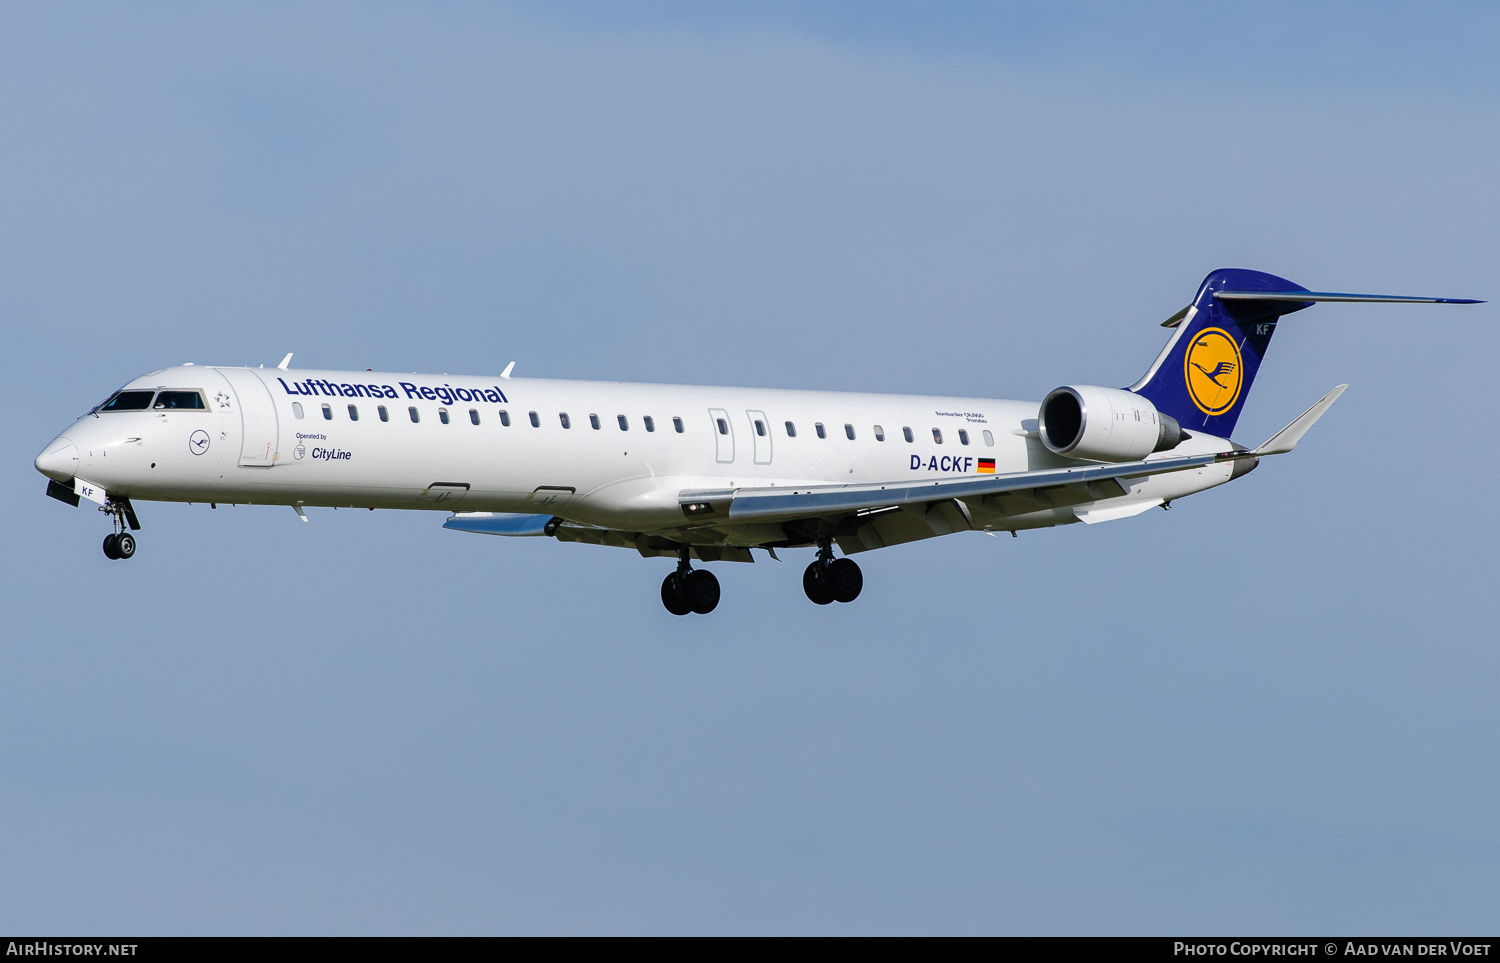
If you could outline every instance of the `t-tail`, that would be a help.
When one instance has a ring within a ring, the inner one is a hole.
[[[1423,303],[1483,303],[1470,299],[1314,292],[1269,273],[1234,268],[1215,270],[1206,277],[1191,305],[1163,324],[1174,329],[1172,337],[1145,375],[1129,389],[1150,400],[1158,410],[1175,418],[1185,429],[1227,438],[1231,435],[1280,318],[1323,301]]]

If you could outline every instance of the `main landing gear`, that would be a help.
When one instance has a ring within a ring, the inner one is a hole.
[[[708,614],[715,609],[720,599],[720,587],[717,579],[709,570],[691,570],[688,558],[688,548],[680,548],[678,569],[667,576],[661,587],[661,598],[664,605],[671,614],[681,616],[689,613]]]
[[[808,599],[819,605],[826,605],[836,601],[845,603],[854,601],[861,593],[864,577],[858,565],[850,558],[834,558],[830,541],[819,543],[817,557],[804,571],[803,587]],[[671,614],[681,616],[689,613],[708,614],[715,609],[720,599],[720,587],[717,578],[709,571],[692,569],[689,562],[689,549],[685,547],[679,549],[678,568],[663,580],[661,587],[662,604]]]
[[[141,529],[132,507],[127,499],[118,500],[111,498],[99,510],[111,515],[115,531],[103,539],[103,551],[107,558],[114,560],[130,559],[136,553],[136,538],[130,533]]]
[[[803,586],[807,597],[816,604],[825,605],[835,601],[845,603],[854,601],[860,594],[863,584],[862,572],[857,564],[848,558],[834,559],[830,542],[826,541],[821,542],[816,558],[804,571]]]

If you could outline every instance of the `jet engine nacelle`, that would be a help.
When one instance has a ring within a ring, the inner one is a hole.
[[[1042,442],[1054,453],[1080,459],[1121,462],[1139,459],[1151,453],[1173,449],[1186,437],[1178,422],[1170,416],[1159,412],[1149,400],[1128,390],[1083,385],[1059,387],[1048,394],[1039,408],[1038,429]]]

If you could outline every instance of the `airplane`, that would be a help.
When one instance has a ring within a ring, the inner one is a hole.
[[[138,500],[290,506],[304,522],[307,506],[448,511],[446,530],[632,548],[644,557],[677,559],[661,586],[662,605],[674,615],[709,614],[720,601],[720,582],[699,562],[753,561],[752,550],[816,549],[803,575],[804,594],[817,605],[853,602],[864,586],[858,553],[961,531],[1011,532],[1127,518],[1240,478],[1267,456],[1288,453],[1348,386],[1341,384],[1261,445],[1246,449],[1230,437],[1280,319],[1320,302],[1484,303],[1478,300],[1312,292],[1274,274],[1223,268],[1207,275],[1191,303],[1162,323],[1172,334],[1143,377],[1127,388],[1064,384],[1037,401],[513,378],[514,361],[496,378],[290,368],[290,353],[276,368],[185,365],[153,371],[129,382],[58,435],[34,460],[52,497],[76,507],[88,499],[113,520],[102,550],[112,560],[135,556]]]

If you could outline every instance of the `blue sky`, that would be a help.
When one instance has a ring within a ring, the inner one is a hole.
[[[30,460],[52,436],[122,381],[168,363],[272,364],[290,349],[308,366],[535,375],[1038,398],[1060,383],[1128,384],[1142,372],[1204,273],[1225,265],[1271,270],[1312,288],[1496,298],[1497,13],[1482,4],[1017,5],[578,4],[8,6],[0,16],[0,296],[18,414],[4,420],[5,641],[0,650],[0,931],[75,933],[1433,933],[1492,929],[1499,895],[1495,521],[1484,484],[1499,468],[1491,439],[1495,309],[1323,305],[1284,324],[1240,421],[1240,442],[1256,444],[1339,382],[1353,387],[1296,451],[1231,486],[1131,520],[999,539],[959,535],[863,556],[867,588],[855,605],[815,608],[800,595],[802,558],[717,568],[726,598],[712,618],[672,619],[655,598],[666,564],[622,551],[444,533],[439,513],[344,513],[143,504],[141,552],[127,565],[102,558],[103,518],[47,500]]]

